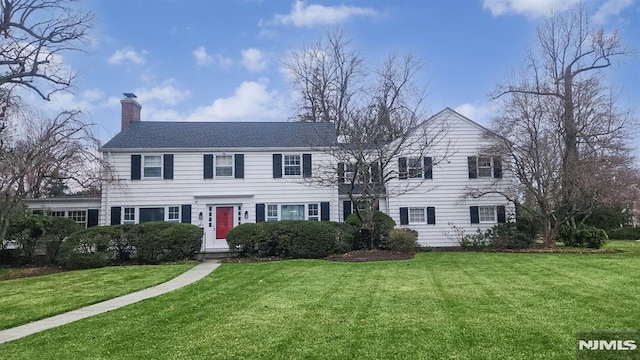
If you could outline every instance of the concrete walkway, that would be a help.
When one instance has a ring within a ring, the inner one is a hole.
[[[21,338],[39,332],[112,310],[163,294],[185,286],[197,281],[205,277],[218,267],[221,264],[215,261],[206,260],[198,265],[175,278],[159,285],[98,303],[72,311],[16,327],[0,331],[0,344]]]

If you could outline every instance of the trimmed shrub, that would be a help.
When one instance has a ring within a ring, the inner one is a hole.
[[[47,216],[45,223],[45,233],[43,236],[43,240],[45,248],[45,255],[49,263],[55,262],[61,250],[64,239],[80,229],[80,225],[70,218],[64,217],[57,217]]]
[[[181,260],[188,259],[200,249],[202,238],[202,229],[196,225],[181,223],[160,222],[149,222],[133,226],[127,234],[130,242],[136,249],[136,257],[140,262],[156,264],[163,262],[171,262]]]
[[[311,221],[296,221],[289,221],[250,223],[242,224],[230,230],[227,236],[227,242],[231,250],[238,251],[241,256],[255,256],[259,257],[272,256],[281,256],[297,258],[322,258],[334,253],[348,251],[349,234],[348,225],[339,225],[335,223]]]
[[[576,229],[569,226],[562,227],[559,232],[559,239],[563,242],[565,246],[576,247],[580,247],[598,249],[604,245],[608,239],[607,234],[604,230],[582,224],[580,224]]]
[[[109,263],[108,255],[104,253],[89,253],[73,252],[68,254],[68,256],[63,259],[61,259],[59,263],[62,268],[75,270],[94,268],[106,267]]]
[[[259,244],[264,240],[264,228],[260,225],[263,223],[244,223],[232,228],[227,234],[226,240],[230,250],[238,252],[240,256],[262,256],[265,254],[259,254],[260,250]]]
[[[393,229],[390,231],[383,244],[383,248],[387,249],[391,251],[402,252],[415,252],[417,245],[417,238],[418,234],[416,230],[405,228],[400,229]]]
[[[373,231],[370,235],[362,229],[362,223],[355,213],[350,214],[344,222],[356,228],[353,245],[352,246],[353,249],[369,248],[377,248],[382,244],[389,233],[396,225],[396,223],[391,217],[384,213],[376,210],[373,214],[373,221],[374,227]],[[365,217],[369,214],[364,211],[360,211],[362,216]]]
[[[62,267],[73,269],[93,268],[106,266],[113,257],[113,253],[110,249],[112,239],[120,235],[120,230],[115,226],[109,226],[99,227],[100,226],[83,229],[75,232],[66,238],[62,243],[57,261]]]
[[[466,250],[472,250],[476,251],[488,248],[490,245],[490,241],[489,237],[486,232],[479,229],[477,229],[475,233],[471,235],[464,235],[460,238],[459,243],[460,247]]]
[[[528,223],[524,223],[521,225],[517,223],[504,223],[493,226],[487,233],[489,244],[492,248],[501,249],[523,249],[531,247],[535,241],[536,232],[531,230]]]
[[[627,227],[614,228],[607,230],[607,234],[609,239],[624,240],[640,240],[640,227],[633,227],[629,226]]]

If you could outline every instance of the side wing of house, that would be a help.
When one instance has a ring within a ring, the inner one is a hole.
[[[70,196],[64,196],[62,197],[49,198],[27,199],[24,201],[26,206],[33,211],[38,211],[53,216],[68,217],[72,219],[83,228],[97,226],[100,222],[100,197]]]
[[[225,239],[228,230],[240,224],[250,222],[285,220],[303,220],[334,221],[338,220],[337,199],[337,188],[315,186],[311,179],[328,158],[323,152],[308,148],[269,148],[218,149],[213,148],[196,150],[180,149],[160,151],[151,149],[143,151],[130,150],[110,151],[104,153],[119,181],[103,185],[101,225],[135,223],[160,220],[195,224],[205,229],[204,251],[220,248],[228,248]]]
[[[465,195],[470,189],[479,187],[506,190],[511,183],[509,174],[503,170],[501,158],[490,154],[481,154],[481,150],[487,143],[483,128],[470,120],[450,109],[445,109],[426,122],[444,129],[439,138],[421,154],[415,149],[407,148],[397,159],[399,177],[388,184],[386,206],[388,213],[400,227],[411,228],[419,232],[418,240],[421,245],[436,246],[457,246],[461,234],[472,234],[478,229],[487,229],[498,223],[508,221],[515,212],[513,204],[508,203],[502,195],[488,194],[475,199]]]

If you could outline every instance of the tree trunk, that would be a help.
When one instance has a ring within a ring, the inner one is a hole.
[[[564,82],[564,104],[563,123],[565,134],[564,138],[565,152],[563,159],[562,180],[563,205],[570,216],[570,225],[575,227],[575,222],[573,215],[575,208],[577,175],[576,168],[578,164],[577,128],[574,113],[573,91],[572,86],[573,78],[570,65],[565,71],[563,78]]]

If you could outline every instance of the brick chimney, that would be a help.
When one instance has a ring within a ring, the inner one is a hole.
[[[138,98],[132,93],[124,93],[125,98],[121,100],[121,106],[122,110],[121,115],[121,130],[123,130],[127,127],[133,122],[142,120],[140,116],[141,110],[141,105],[134,99]]]

